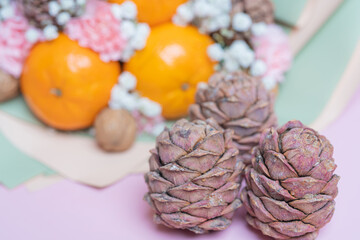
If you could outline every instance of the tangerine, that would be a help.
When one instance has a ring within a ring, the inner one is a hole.
[[[186,0],[131,0],[137,5],[138,11],[138,18],[139,22],[145,22],[152,26],[170,21],[175,13],[178,6],[188,1]],[[127,0],[110,0],[111,3],[116,3],[121,4]]]
[[[116,84],[120,71],[120,67],[119,63],[115,62],[106,63],[101,60],[98,54],[87,48],[80,47],[77,42],[70,39],[62,33],[58,38],[52,41],[39,43],[33,47],[25,63],[21,79],[21,88],[25,99],[29,107],[38,118],[50,126],[60,130],[77,130],[90,127],[99,111],[103,109],[107,104],[110,97],[112,87]]]
[[[171,23],[166,23],[153,28],[148,39],[146,47],[142,50],[135,53],[133,57],[125,64],[124,69],[130,72],[136,76],[138,81],[137,88],[141,95],[149,98],[161,104],[163,108],[163,116],[168,119],[176,119],[187,115],[188,108],[190,104],[194,103],[196,90],[198,82],[206,82],[214,71],[214,64],[207,55],[207,47],[213,43],[209,36],[199,33],[198,29],[190,26],[184,27],[177,26]]]

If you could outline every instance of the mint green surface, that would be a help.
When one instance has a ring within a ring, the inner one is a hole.
[[[299,17],[304,8],[305,5],[308,0],[273,0],[273,1],[275,5],[275,15],[276,19],[280,20],[289,24],[294,25],[296,24]]]
[[[288,73],[286,79],[280,88],[279,95],[277,100],[276,111],[278,115],[280,124],[292,119],[300,119],[304,124],[309,124],[315,120],[325,106],[347,66],[355,48],[360,38],[360,0],[346,0],[337,11],[299,54],[295,59],[292,69]]]
[[[13,188],[26,181],[40,174],[53,174],[54,172],[50,169],[33,159],[32,159],[17,149],[5,138],[0,131],[0,183],[9,188]]]
[[[5,112],[13,116],[28,122],[35,124],[40,124],[40,123],[30,111],[26,104],[25,103],[23,98],[22,97],[18,97],[14,99],[3,103],[0,103],[0,110]]]

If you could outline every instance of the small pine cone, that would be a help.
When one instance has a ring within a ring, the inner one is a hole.
[[[156,138],[156,149],[151,150],[151,156],[149,160],[150,170],[145,176],[149,191],[145,197],[145,199],[155,211],[154,221],[170,228],[187,229],[199,234],[217,230],[223,230],[229,226],[235,210],[241,206],[241,202],[238,197],[240,188],[241,176],[244,166],[237,156],[238,150],[233,146],[232,137],[232,131],[223,131],[213,120],[188,122],[190,121],[183,119],[176,122],[171,129],[166,129]]]
[[[64,8],[61,3],[61,0],[17,0],[20,4],[20,8],[26,17],[32,25],[40,29],[42,29],[49,25],[53,25],[58,27],[58,29],[63,30],[64,24],[59,22],[57,18],[61,13],[68,13],[72,17],[80,16],[84,10],[84,4],[78,4],[76,0],[70,0],[73,2],[73,6],[68,8],[66,7]],[[59,7],[58,11],[52,15],[50,14],[49,7],[50,2],[57,2]]]
[[[255,155],[252,161],[252,166],[248,166],[245,171],[247,187],[242,190],[241,197],[247,211],[247,220],[249,224],[263,233],[276,239],[293,239],[312,240],[316,238],[319,229],[329,222],[333,216],[335,204],[334,199],[338,193],[337,184],[340,177],[333,174],[336,168],[333,157],[333,147],[327,139],[312,129],[305,127],[300,121],[291,121],[277,130],[272,128],[265,131],[261,137],[259,147],[253,150]]]
[[[250,164],[252,156],[251,151],[253,147],[257,146],[261,135],[262,131],[277,124],[277,119],[274,112],[274,99],[273,94],[267,91],[259,79],[249,76],[241,72],[235,72],[230,74],[220,73],[214,74],[210,79],[207,86],[199,86],[196,95],[196,103],[190,106],[189,111],[190,118],[203,120],[211,117],[215,119],[219,125],[225,129],[232,129],[235,133],[234,138],[234,142],[238,149],[241,157],[245,164]]]

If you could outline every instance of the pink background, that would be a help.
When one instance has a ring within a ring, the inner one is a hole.
[[[244,220],[244,209],[240,210],[235,216],[233,223],[230,228],[224,231],[200,236],[184,231],[172,230],[153,224],[151,210],[142,199],[147,189],[142,175],[133,175],[108,188],[99,190],[68,181],[63,181],[39,191],[35,192],[28,192],[23,186],[10,191],[2,187],[0,189],[0,240],[55,240],[74,239],[79,240],[84,239],[88,240],[143,239],[223,239],[268,239],[263,237],[256,231],[251,229]],[[337,174],[341,176],[335,214],[331,222],[321,230],[318,239],[323,240],[342,239],[347,240],[360,239],[358,235],[360,210],[358,201],[360,197],[360,183],[358,179],[360,166],[358,150],[360,146],[359,140],[360,132],[360,88],[356,95],[340,118],[322,133],[330,139],[335,148],[335,158],[338,165]]]

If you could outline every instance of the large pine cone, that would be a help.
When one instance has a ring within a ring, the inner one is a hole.
[[[196,233],[203,233],[213,230],[223,230],[229,226],[235,210],[241,206],[241,202],[238,198],[240,186],[240,177],[244,166],[237,156],[238,150],[232,145],[232,131],[223,131],[213,120],[190,122],[184,119],[176,122],[171,129],[166,129],[156,138],[156,149],[151,150],[151,156],[149,160],[150,170],[145,176],[149,191],[145,198],[155,211],[154,221],[171,228],[182,229],[187,229]]]
[[[83,12],[84,8],[84,4],[78,4],[76,0],[72,0],[73,2],[73,7],[64,9],[62,6],[60,0],[17,0],[20,4],[20,8],[23,12],[26,17],[32,25],[38,28],[42,29],[49,25],[56,25],[60,30],[65,26],[58,24],[57,17],[60,13],[67,12],[72,17],[80,16]],[[49,14],[49,3],[54,1],[59,3],[60,8],[58,13],[53,16]]]
[[[273,94],[267,91],[259,79],[249,76],[241,72],[235,72],[230,74],[220,73],[215,73],[210,79],[207,86],[199,87],[196,94],[196,104],[191,105],[189,109],[190,118],[203,120],[211,117],[215,119],[222,128],[231,129],[235,132],[234,139],[235,144],[239,150],[239,153],[245,164],[250,164],[252,156],[251,153],[252,148],[258,145],[261,133],[266,129],[277,125],[277,119],[274,113],[274,99]]]
[[[247,167],[245,173],[247,186],[241,193],[241,198],[247,210],[247,220],[250,225],[262,231],[262,233],[277,239],[315,239],[319,229],[331,220],[335,204],[334,199],[338,193],[337,184],[340,177],[333,174],[336,168],[333,157],[333,147],[325,137],[320,135],[312,129],[305,127],[300,121],[290,121],[278,130],[272,128],[265,131],[261,138],[259,147],[254,151],[255,155],[251,166]]]

